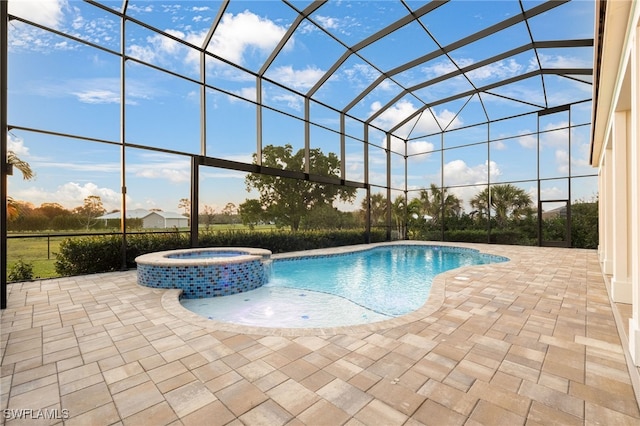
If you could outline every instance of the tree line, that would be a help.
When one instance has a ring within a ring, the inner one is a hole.
[[[386,197],[379,193],[373,194],[369,200],[363,200],[359,211],[350,219],[343,218],[334,206],[335,201],[353,202],[357,189],[347,187],[270,175],[251,173],[245,179],[247,190],[256,189],[259,194],[259,199],[247,199],[238,209],[243,223],[251,227],[259,223],[271,222],[295,232],[302,227],[309,227],[309,223],[323,223],[342,225],[347,222],[356,225],[364,220],[369,207],[372,226],[386,224],[387,204]],[[463,216],[462,200],[444,188],[431,184],[429,188],[421,190],[418,196],[407,202],[403,196],[393,201],[391,208],[394,221],[399,230],[412,220],[427,220],[434,226],[438,226],[449,218]],[[469,214],[472,220],[482,221],[492,215],[498,226],[507,226],[509,219],[534,215],[532,197],[522,189],[510,184],[487,187],[469,201],[474,210]],[[291,145],[281,146],[266,146],[263,150],[263,166],[294,171],[305,171],[305,158],[303,148],[294,154]],[[310,149],[309,154],[309,172],[318,175],[339,178],[340,161],[333,152],[326,155],[319,149]]]
[[[97,217],[104,215],[106,211],[99,196],[91,196],[85,198],[83,204],[72,209],[67,209],[58,203],[43,203],[37,207],[30,203],[22,201],[12,200],[8,217],[7,228],[10,231],[75,230],[80,229],[88,230],[91,229],[102,228],[103,221],[99,221]]]
[[[382,193],[375,193],[363,200],[358,210],[345,212],[334,206],[337,201],[353,203],[356,196],[356,188],[265,174],[250,173],[245,177],[246,191],[256,190],[259,195],[258,199],[249,199],[237,206],[230,202],[219,212],[206,204],[199,214],[199,224],[208,230],[211,225],[242,223],[251,229],[262,224],[269,224],[295,232],[299,230],[338,229],[363,229],[368,216],[371,227],[387,227],[388,201]],[[513,229],[532,241],[537,235],[537,213],[530,195],[521,188],[511,184],[500,184],[483,188],[469,202],[472,212],[464,212],[462,200],[447,189],[431,183],[428,188],[422,189],[411,200],[401,195],[390,202],[391,225],[399,237],[417,239],[440,239],[442,232],[460,230]],[[69,210],[56,203],[45,203],[38,207],[9,198],[8,213],[8,231],[27,231],[113,228],[116,224],[95,219],[106,213],[99,196],[88,196],[82,205]],[[307,159],[303,148],[294,153],[291,144],[280,146],[269,145],[263,148],[261,165],[268,167],[292,171],[305,171]],[[580,240],[590,241],[583,247],[590,247],[597,244],[597,201],[575,203],[572,209],[576,211],[573,223],[580,228]],[[334,153],[324,154],[319,148],[309,149],[308,173],[320,176],[340,178],[340,160]],[[546,218],[548,238],[557,238],[563,231],[562,218]],[[10,153],[9,159],[22,172],[25,179],[31,179],[34,175],[29,166]],[[191,205],[190,200],[182,198],[177,205],[188,218]],[[142,219],[128,219],[127,226],[132,229],[142,228]],[[588,217],[581,228],[581,220]],[[258,159],[254,153],[254,164]]]
[[[400,196],[389,202],[382,193],[376,193],[363,200],[359,210],[352,212],[341,212],[333,205],[337,200],[351,202],[355,199],[356,189],[328,184],[268,175],[250,173],[245,180],[247,191],[256,189],[260,197],[256,199],[248,199],[237,208],[243,223],[251,228],[261,223],[271,223],[295,232],[301,229],[346,229],[364,226],[368,217],[372,227],[387,227],[387,213],[391,214],[391,224],[399,238],[426,239],[441,239],[445,231],[477,231],[485,234],[489,229],[513,232],[511,240],[523,244],[535,244],[539,235],[537,210],[530,195],[524,190],[512,184],[498,184],[483,188],[468,201],[472,209],[468,214],[463,208],[463,201],[448,189],[432,184],[427,188],[419,191],[417,196],[410,199]],[[598,209],[596,200],[572,203],[573,216],[571,237],[576,247],[593,248],[597,246],[597,223]],[[305,153],[303,149],[294,153],[291,145],[281,146],[266,146],[263,150],[262,165],[285,170],[305,171]],[[338,157],[332,153],[326,155],[319,149],[310,149],[309,154],[309,172],[316,175],[339,178],[340,164]],[[566,219],[560,211],[543,219],[543,238],[549,241],[566,239]]]

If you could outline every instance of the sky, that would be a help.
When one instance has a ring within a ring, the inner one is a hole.
[[[268,67],[264,66],[296,18],[297,12],[282,2],[231,0],[206,49],[216,55],[205,60],[206,97],[206,156],[251,163],[256,149],[256,105],[257,93],[255,76],[228,64],[237,64],[268,79],[262,86],[263,145],[291,144],[295,151],[304,147],[304,98],[297,93],[312,93],[310,146],[340,154],[340,115],[326,105],[346,111],[345,179],[364,182],[364,120],[379,128],[369,130],[369,178],[372,185],[386,186],[385,130],[396,129],[390,143],[393,198],[405,188],[405,153],[407,157],[406,184],[411,198],[431,183],[453,187],[452,192],[468,201],[489,179],[494,183],[515,181],[537,201],[537,129],[540,128],[540,178],[559,178],[542,183],[541,199],[567,199],[569,168],[573,176],[592,175],[597,171],[588,165],[591,102],[580,103],[565,111],[540,117],[533,113],[505,121],[500,119],[591,98],[592,87],[588,76],[537,76],[436,105],[409,119],[428,103],[542,68],[592,68],[592,47],[526,50],[449,79],[442,76],[509,50],[536,41],[593,38],[593,1],[575,0],[487,37],[399,72],[397,67],[522,12],[518,1],[452,1],[374,43],[366,45],[328,74],[347,50],[409,13],[399,1],[329,1],[304,20]],[[118,143],[123,134],[126,142],[142,147],[158,147],[173,153],[125,148],[127,207],[179,212],[180,199],[189,198],[190,155],[202,153],[200,131],[200,54],[188,45],[202,46],[221,5],[219,1],[129,1],[127,15],[161,30],[162,35],[130,20],[122,37],[119,17],[89,3],[72,0],[9,0],[9,13],[19,18],[9,24],[9,83],[8,98],[9,148],[34,169],[36,178],[25,182],[17,171],[9,182],[9,196],[36,205],[54,201],[71,210],[92,194],[100,196],[107,211],[120,208],[122,152]],[[200,204],[221,211],[229,201],[237,205],[258,195],[245,189],[244,173],[204,167],[200,172]],[[573,180],[572,199],[591,199],[597,191],[595,177]],[[122,38],[130,60],[125,63],[124,121],[121,117],[120,52]],[[101,47],[92,47],[20,21],[24,19]],[[438,77],[443,80],[403,95],[405,89]],[[120,11],[122,1],[99,1],[109,9]],[[358,209],[364,192],[359,191],[356,203],[343,209]],[[541,1],[524,1],[526,11],[540,5]],[[407,1],[408,6],[417,11],[425,2]],[[310,1],[293,1],[294,6],[304,10]],[[499,120],[487,127],[486,120]],[[87,142],[79,137],[106,143]]]

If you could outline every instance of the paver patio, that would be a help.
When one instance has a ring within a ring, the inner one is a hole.
[[[178,291],[155,290],[137,285],[135,271],[119,272],[10,284],[7,310],[2,311],[1,403],[6,424],[133,425],[278,424],[339,425],[496,425],[577,424],[640,425],[640,412],[632,383],[637,380],[637,369],[629,369],[614,317],[623,316],[626,308],[611,306],[595,250],[486,245],[454,244],[509,257],[511,262],[462,268],[437,276],[425,307],[406,316],[375,324],[329,329],[277,329],[249,327],[210,321],[183,309],[178,301]],[[32,418],[54,414],[57,419]],[[14,419],[19,412],[28,419]]]

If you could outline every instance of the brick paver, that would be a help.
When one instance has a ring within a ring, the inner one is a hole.
[[[456,244],[511,258],[507,263],[468,267],[442,274],[435,278],[430,299],[416,312],[381,323],[326,329],[279,329],[247,327],[211,321],[183,309],[178,301],[178,290],[156,290],[136,285],[136,271],[120,272],[10,284],[8,306],[2,313],[0,395],[6,425],[25,423],[11,418],[18,413],[29,416],[58,414],[55,419],[32,418],[26,423],[96,425],[119,424],[306,424],[310,425],[529,424],[640,424],[640,414],[612,308],[595,250]]]

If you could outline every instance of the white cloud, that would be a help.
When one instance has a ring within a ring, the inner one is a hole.
[[[64,9],[69,7],[67,0],[13,0],[8,2],[8,9],[9,13],[43,25],[58,29],[62,26],[64,19]]]
[[[90,172],[113,173],[118,173],[120,169],[119,163],[110,162],[103,162],[98,164],[89,162],[65,162],[53,161],[49,158],[45,157],[41,157],[30,161],[32,167],[36,170],[40,170],[48,168],[53,169],[61,169],[67,172],[73,171],[76,172]]]
[[[165,52],[169,54],[176,54],[183,48],[182,44],[170,38],[159,35],[157,35],[151,38],[154,38],[154,44],[156,44]],[[168,29],[164,32],[178,39],[184,39],[186,35],[181,31]]]
[[[249,11],[245,11],[236,15],[228,13],[224,15],[220,24],[207,49],[215,54],[231,61],[237,64],[245,64],[244,55],[248,52],[256,50],[266,54],[270,53],[286,33],[286,29],[267,19],[261,17]]]
[[[256,93],[256,88],[254,87],[245,87],[238,90],[231,91],[234,93],[238,95],[239,97],[255,102],[257,98]],[[237,98],[232,96],[228,96],[228,100],[231,102],[238,102]]]
[[[147,167],[136,167],[135,176],[150,179],[165,179],[173,183],[186,182],[190,181],[190,174],[189,170],[180,170],[158,166],[146,168]]]
[[[274,80],[292,88],[298,89],[302,89],[302,90],[311,88],[325,73],[324,71],[312,66],[307,66],[307,68],[299,70],[295,70],[292,66],[283,66],[276,68],[268,75],[274,79]]]
[[[566,198],[566,190],[555,186],[553,187],[541,188],[541,200],[556,200]],[[558,207],[557,205],[546,205],[546,210],[549,210]],[[532,200],[534,197],[537,203],[537,197],[532,196]],[[535,191],[533,194],[535,195]]]
[[[425,66],[420,69],[428,78],[435,78],[449,73],[457,70],[456,65],[448,59],[444,59],[437,62],[432,65]],[[468,65],[468,63],[465,63],[462,59],[464,65]]]
[[[564,121],[565,122],[553,123],[548,123],[543,130],[546,132],[540,134],[540,140],[541,146],[567,148],[569,140],[569,135],[568,122]]]
[[[24,145],[24,140],[9,133],[7,141],[7,149],[17,155],[20,159],[24,161],[29,155],[29,148]]]
[[[129,5],[128,3],[127,9],[129,12],[132,11],[139,13],[149,13],[153,11],[153,6],[154,5],[150,4],[143,6],[130,3]]]
[[[499,150],[503,150],[507,149],[507,147],[504,143],[503,141],[494,141],[496,142],[492,142],[491,145],[492,149]]]
[[[142,162],[138,163],[129,163],[128,170],[137,177],[152,179],[158,179],[167,180],[172,183],[188,182],[190,179],[190,164],[189,160],[177,159],[169,155],[158,153],[145,153],[142,157]]]
[[[393,127],[414,113],[417,109],[410,101],[402,100],[384,111],[374,120],[374,124],[375,124],[384,129],[388,129]],[[382,106],[380,102],[374,102],[371,106],[371,114],[378,112]]]
[[[88,78],[86,79],[71,79],[53,84],[49,82],[35,81],[30,81],[27,85],[30,91],[39,96],[55,98],[62,98],[72,96],[76,98],[79,102],[91,104],[107,104],[120,102],[120,84],[118,78]],[[156,96],[162,95],[163,91],[157,88],[152,82],[129,79],[127,82],[127,103],[134,106],[140,99],[152,99]]]
[[[564,174],[568,174],[569,170],[569,156],[568,151],[560,149],[555,151],[555,159],[558,171]]]
[[[502,174],[496,162],[492,160],[489,164],[486,160],[483,164],[472,166],[467,165],[464,160],[454,160],[444,165],[444,180],[447,185],[467,185],[485,183],[487,182],[487,173],[489,170],[490,174],[491,180],[495,180],[496,177]]]
[[[76,96],[80,102],[91,104],[119,103],[120,103],[120,94],[112,91],[106,90],[89,90],[82,92],[77,92],[71,93]]]
[[[284,104],[288,107],[296,111],[301,111],[303,105],[302,98],[293,94],[283,94],[279,95],[273,96],[270,98],[275,102],[280,104]]]
[[[409,156],[409,161],[419,162],[428,159],[430,155],[417,155],[434,151],[435,146],[432,142],[426,141],[417,141],[408,141],[406,144],[406,155]],[[391,150],[404,155],[405,153],[405,141],[396,137],[391,137]]]
[[[99,187],[94,183],[88,182],[84,184],[73,182],[67,182],[51,192],[34,186],[20,190],[14,192],[14,198],[18,199],[27,200],[35,205],[39,205],[54,200],[66,208],[71,209],[83,205],[84,199],[90,196],[99,196],[106,210],[112,210],[120,207],[121,194],[110,188]]]
[[[537,139],[536,135],[528,134],[529,135],[524,135],[517,138],[518,143],[523,147],[526,148],[531,149],[535,149],[537,145]]]
[[[338,81],[344,78],[348,83],[351,86],[356,89],[362,89],[366,87],[378,78],[380,74],[378,71],[366,64],[362,63],[358,63],[351,67],[345,69],[340,73],[336,73],[331,77],[329,81]]]
[[[345,16],[336,17],[320,15],[314,15],[313,19],[317,25],[333,33],[348,35],[350,35],[352,30],[356,27],[359,27],[361,24],[360,20],[347,15]],[[301,26],[300,31],[304,34],[318,31],[318,27],[305,20]]]
[[[339,26],[339,22],[336,18],[318,15],[319,16],[315,16],[315,18],[322,27],[326,29],[337,29]]]
[[[592,68],[593,63],[588,60],[582,59],[577,57],[558,55],[554,55],[539,53],[538,55],[541,64],[543,68]],[[535,59],[532,59],[532,63],[537,69],[537,62],[535,62]]]
[[[91,42],[115,48],[119,27],[117,20],[106,17],[99,17],[88,19],[82,16],[82,10],[67,0],[11,0],[9,4],[9,11],[13,14],[35,22],[70,34]],[[82,45],[68,40],[60,41],[60,37],[52,33],[43,31],[36,27],[13,20],[9,30],[9,48],[13,51],[19,51],[23,50],[40,52],[44,54],[48,54],[56,50],[71,50],[82,49]]]
[[[525,65],[520,64],[514,59],[509,59],[496,62],[471,71],[468,74],[472,81],[481,81],[489,79],[502,79],[514,76],[521,73]]]
[[[441,131],[440,126],[444,128],[453,120],[455,121],[450,125],[457,127],[462,126],[462,121],[457,116],[454,120],[455,113],[445,109],[433,116],[428,110],[424,110],[417,124],[414,119],[395,132],[399,136],[406,137],[413,127],[412,135],[431,134]],[[406,100],[402,100],[397,103],[383,112],[373,123],[384,129],[390,129],[414,113],[417,109],[412,103]],[[370,108],[372,114],[376,113],[381,107],[380,102],[373,102]]]
[[[130,44],[127,49],[127,54],[140,60],[146,62],[153,63],[157,61],[162,63],[170,57],[174,57],[183,52],[187,48],[177,41],[163,35],[157,34],[146,38],[147,45]],[[174,30],[166,30],[165,32],[179,39],[183,39],[187,36],[183,32]]]
[[[590,147],[590,143],[588,139],[584,140],[578,136],[574,134],[572,137],[572,161],[573,173],[575,173],[579,170],[585,170],[588,172],[594,172],[589,160],[591,152]]]
[[[430,153],[435,150],[435,146],[432,142],[424,141],[408,141],[407,144],[407,155],[411,155],[420,154],[428,152]],[[421,156],[423,160],[429,157]]]

